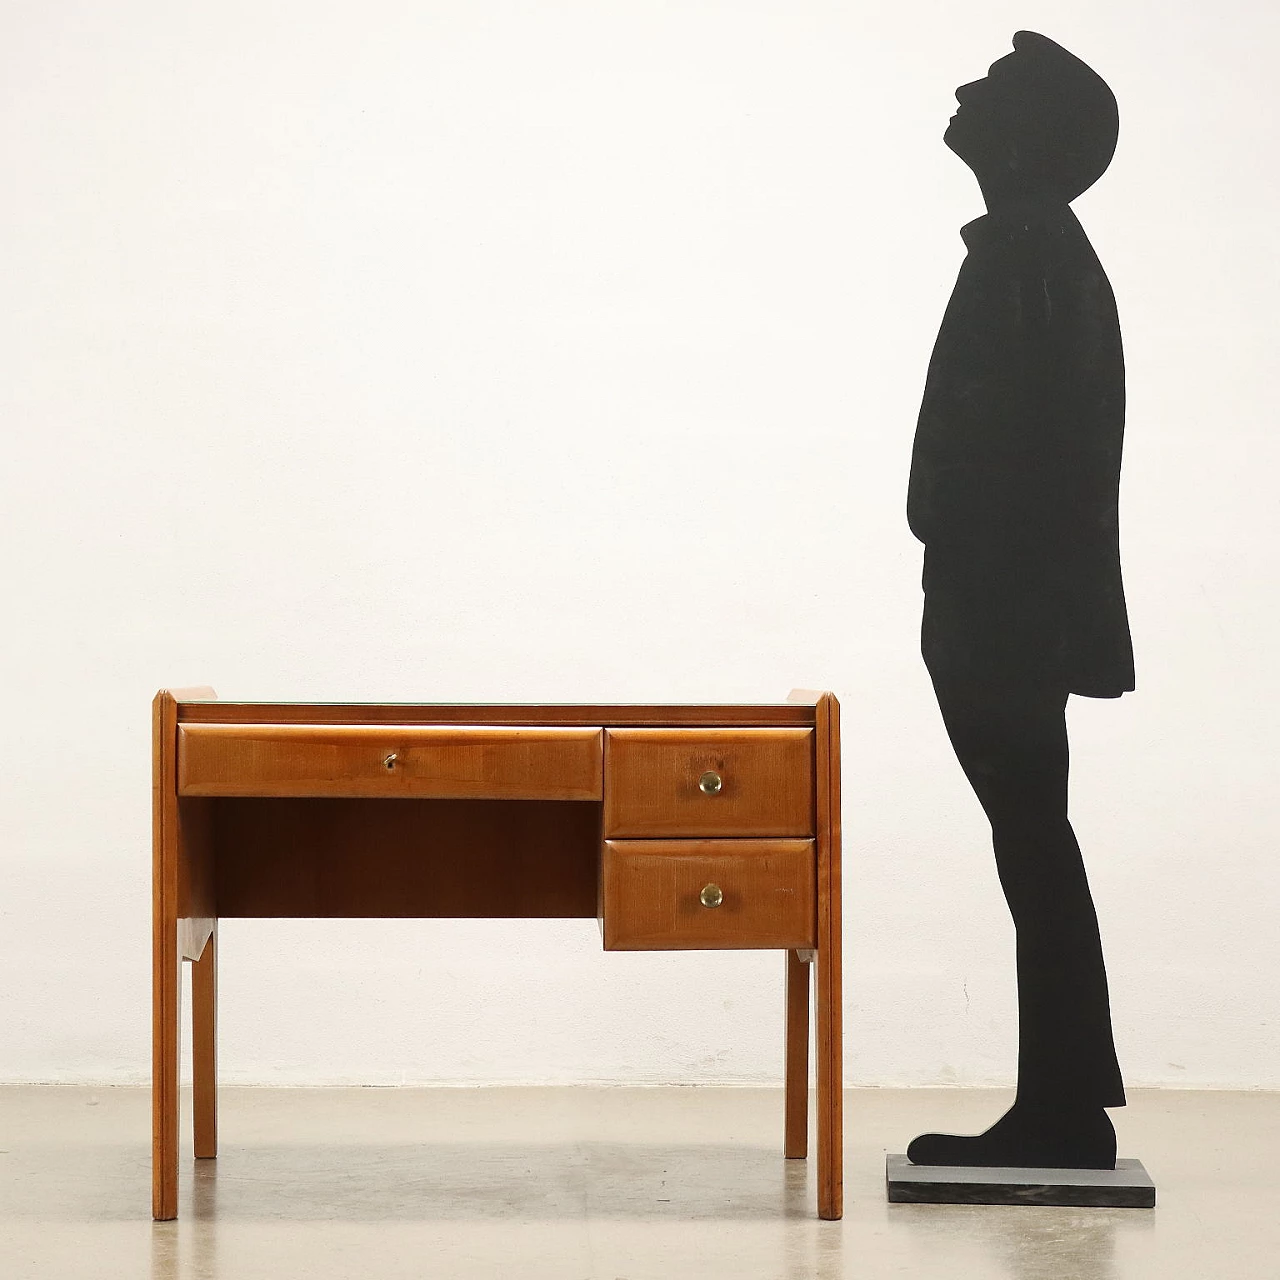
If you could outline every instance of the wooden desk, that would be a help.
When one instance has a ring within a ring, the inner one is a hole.
[[[179,1019],[182,960],[192,960],[194,1147],[197,1159],[216,1156],[216,1042],[217,922],[220,917],[596,917],[605,950],[742,948],[786,950],[784,1156],[807,1155],[809,969],[816,969],[817,1211],[825,1219],[842,1217],[842,1132],[839,706],[832,694],[796,692],[786,704],[720,706],[353,704],[321,705],[218,702],[209,689],[159,692],[154,702],[153,1020],[153,1217],[172,1220],[178,1205]]]

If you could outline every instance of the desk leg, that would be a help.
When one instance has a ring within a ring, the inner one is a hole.
[[[217,1154],[216,1044],[217,1038],[217,955],[218,935],[216,923],[199,959],[192,965],[193,1096],[194,1150],[196,1158],[215,1158]]]
[[[838,955],[820,948],[817,955],[816,989],[817,1019],[817,1090],[818,1202],[819,1217],[826,1219],[842,1218],[842,1160],[843,1128],[842,1124],[841,1015],[840,973]]]
[[[169,1220],[177,1218],[179,1130],[179,1029],[181,1014],[182,960],[178,949],[176,921],[157,920],[155,928],[153,962],[152,1204],[154,1220]]]
[[[785,1119],[784,1154],[786,1158],[801,1159],[807,1157],[808,1116],[808,1064],[810,981],[810,966],[794,949],[786,952],[785,1091]]]

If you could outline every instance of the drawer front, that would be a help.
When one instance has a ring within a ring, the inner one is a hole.
[[[814,835],[813,731],[808,729],[760,729],[726,730],[686,729],[632,730],[606,730],[604,834],[611,837],[695,837],[699,836],[800,837]]]
[[[815,857],[813,840],[605,840],[601,873],[601,920],[605,950],[641,950],[747,948],[803,948],[816,946]]]
[[[601,800],[602,793],[602,729],[552,728],[382,726],[218,725],[195,724],[178,726],[178,792],[183,795],[234,796],[412,797],[417,798]]]

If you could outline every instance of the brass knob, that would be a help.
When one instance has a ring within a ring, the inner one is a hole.
[[[385,757],[382,763],[385,768],[389,771],[394,770],[398,760],[397,753],[393,752]]]
[[[699,896],[701,904],[708,908],[717,908],[722,904],[724,895],[720,887],[713,883],[709,883],[701,891]]]
[[[714,771],[707,771],[701,775],[698,784],[699,788],[704,794],[711,795],[717,794],[722,790],[723,780],[720,774]]]

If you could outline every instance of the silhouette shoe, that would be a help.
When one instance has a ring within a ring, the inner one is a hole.
[[[1115,1169],[1116,1139],[1112,1123],[1103,1108],[1035,1108],[1017,1102],[999,1121],[981,1135],[964,1136],[930,1133],[915,1138],[907,1148],[907,1158],[916,1165],[982,1167]]]

